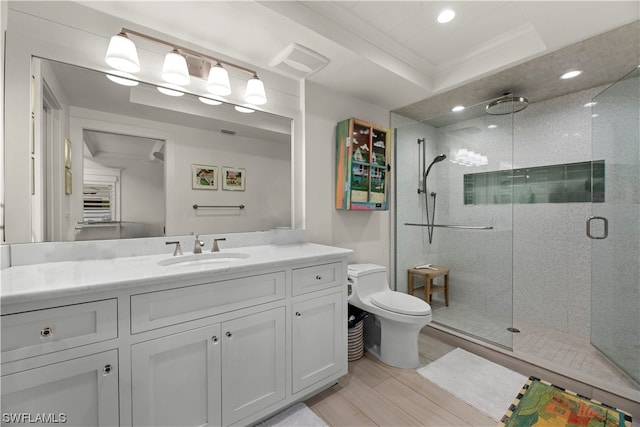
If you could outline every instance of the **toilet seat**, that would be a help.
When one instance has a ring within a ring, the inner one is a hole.
[[[416,297],[403,293],[392,291],[387,291],[374,294],[370,297],[372,303],[378,307],[387,310],[397,313],[416,316],[424,316],[431,313],[431,308],[426,302]]]

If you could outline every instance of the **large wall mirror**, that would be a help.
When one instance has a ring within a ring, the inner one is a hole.
[[[114,82],[113,77],[100,72],[35,56],[32,60],[33,77],[31,90],[33,110],[29,163],[21,166],[30,170],[30,212],[20,219],[20,227],[29,227],[31,235],[22,242],[68,241],[165,236],[194,233],[245,232],[292,226],[292,119],[260,111],[240,112],[233,105],[182,93],[161,93],[156,86],[128,81]],[[6,207],[11,207],[11,192],[7,192]],[[18,161],[7,155],[5,162]],[[8,187],[12,177],[6,177]]]

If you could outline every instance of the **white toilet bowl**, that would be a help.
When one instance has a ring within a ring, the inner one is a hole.
[[[421,329],[432,320],[431,307],[424,301],[414,296],[390,290],[387,280],[385,267],[372,264],[350,264],[348,268],[348,280],[351,287],[351,293],[349,297],[349,303],[375,316],[375,319],[368,319],[365,325],[365,349],[388,365],[401,368],[415,368],[419,366],[418,335]]]

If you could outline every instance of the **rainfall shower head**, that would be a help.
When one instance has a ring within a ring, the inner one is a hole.
[[[490,115],[505,115],[518,112],[524,109],[528,106],[528,101],[526,98],[513,96],[513,94],[507,93],[501,97],[489,103],[486,107],[486,113]]]
[[[447,154],[440,154],[434,158],[432,162],[427,169],[427,170],[425,173],[425,177],[428,176],[429,173],[431,168],[435,163],[445,160],[447,156],[445,155]]]

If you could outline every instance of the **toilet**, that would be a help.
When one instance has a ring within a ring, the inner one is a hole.
[[[389,287],[386,277],[386,271],[385,267],[373,264],[349,264],[348,269],[348,280],[351,290],[348,303],[374,315],[367,317],[364,327],[364,342],[366,350],[387,365],[400,368],[415,368],[419,367],[418,335],[421,329],[432,320],[431,306],[421,299],[408,294],[392,291]]]

